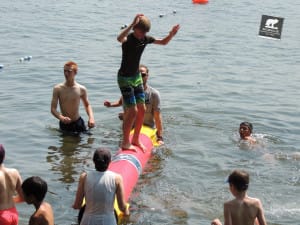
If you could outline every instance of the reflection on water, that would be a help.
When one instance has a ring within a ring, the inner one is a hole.
[[[61,177],[57,179],[63,183],[70,184],[75,182],[74,176],[78,174],[78,170],[75,168],[79,164],[83,164],[89,156],[83,155],[82,149],[87,148],[94,143],[94,138],[88,137],[86,143],[83,143],[84,138],[80,135],[74,136],[61,135],[60,140],[61,146],[49,146],[48,149],[47,162],[51,164],[52,168],[51,170],[61,175]]]

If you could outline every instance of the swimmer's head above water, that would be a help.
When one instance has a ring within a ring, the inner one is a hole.
[[[240,124],[239,131],[239,132],[241,139],[247,139],[247,137],[249,137],[252,133],[253,129],[253,125],[251,123],[247,122],[243,122]]]

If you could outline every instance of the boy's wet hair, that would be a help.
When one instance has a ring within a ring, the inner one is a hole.
[[[23,193],[27,196],[29,196],[31,195],[35,197],[37,201],[42,202],[47,192],[48,186],[47,188],[47,183],[41,178],[37,176],[33,176],[28,178],[22,183],[22,189]]]
[[[250,130],[252,133],[253,127],[252,123],[248,122],[243,122],[239,125],[242,126],[247,126]]]
[[[5,157],[5,150],[3,145],[1,143],[0,146],[0,166],[3,162]]]
[[[143,31],[144,32],[149,32],[151,27],[151,23],[149,19],[145,16],[142,16],[139,21],[138,24],[137,24],[132,28],[135,29],[139,29]]]
[[[234,170],[230,175],[228,178],[228,183],[233,185],[239,192],[246,191],[248,189],[249,183],[249,174],[246,172],[242,170]]]
[[[98,148],[94,153],[93,160],[94,164],[97,171],[102,171],[100,172],[106,171],[111,161],[111,154],[109,150],[105,148]]]

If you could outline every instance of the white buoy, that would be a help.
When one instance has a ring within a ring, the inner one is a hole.
[[[19,62],[30,61],[32,58],[32,56],[24,56],[26,57],[21,57],[19,60]]]
[[[26,61],[30,61],[32,58],[32,56],[25,56],[24,59]]]
[[[127,27],[127,25],[125,23],[122,27],[121,25],[121,29],[123,29]]]

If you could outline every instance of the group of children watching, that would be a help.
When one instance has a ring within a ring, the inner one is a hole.
[[[5,151],[4,146],[0,143],[0,225],[18,225],[18,213],[15,206],[15,203],[19,203],[24,201],[29,204],[33,204],[36,210],[31,216],[29,220],[29,225],[54,225],[54,217],[52,208],[50,204],[44,201],[46,194],[48,189],[47,184],[44,180],[37,176],[33,176],[28,178],[22,182],[21,177],[17,169],[11,168],[6,168],[3,163],[5,156]]]

